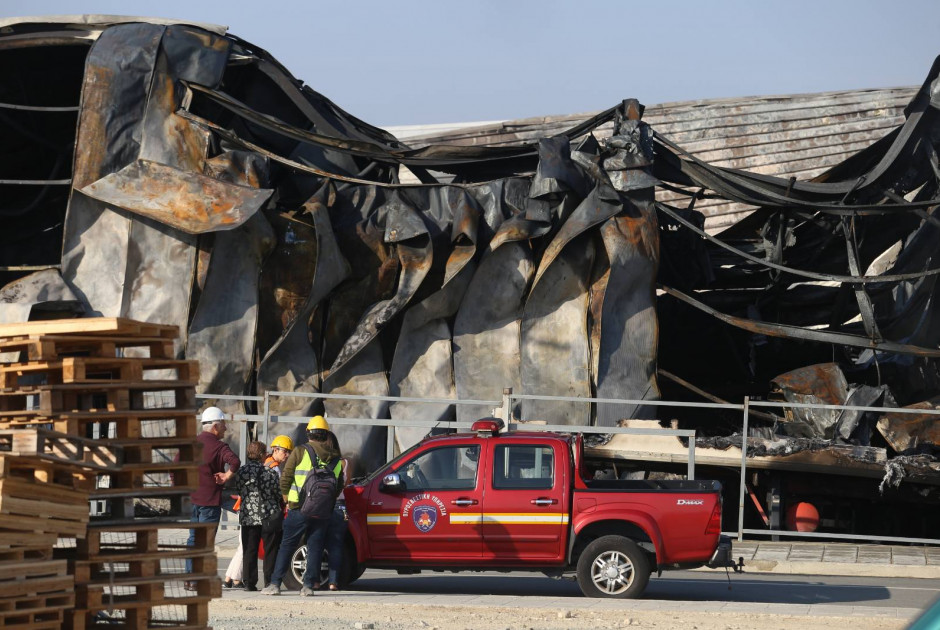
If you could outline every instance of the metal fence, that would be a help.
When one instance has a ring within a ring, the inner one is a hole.
[[[695,479],[695,430],[661,428],[607,427],[519,423],[511,417],[514,402],[528,400],[604,404],[728,410],[740,412],[742,416],[740,480],[737,531],[722,532],[734,536],[740,541],[745,535],[774,536],[814,539],[827,539],[940,545],[940,539],[791,531],[772,529],[749,529],[744,526],[748,449],[747,436],[752,407],[861,411],[940,415],[940,410],[911,409],[838,405],[817,405],[802,403],[755,401],[745,398],[742,404],[568,397],[516,394],[507,388],[500,400],[472,400],[438,399],[269,391],[263,396],[240,396],[201,394],[197,398],[208,401],[236,401],[260,404],[261,414],[233,414],[232,421],[237,427],[237,448],[240,458],[244,459],[248,438],[248,423],[257,423],[256,436],[267,444],[269,440],[268,430],[270,423],[306,424],[310,417],[275,415],[270,414],[270,399],[276,397],[330,399],[483,406],[492,407],[494,416],[503,419],[508,430],[547,431],[587,434],[603,434],[654,435],[688,438],[687,479]],[[328,422],[340,425],[353,424],[388,427],[386,462],[394,457],[395,431],[396,427],[425,427],[430,431],[436,428],[469,430],[470,422],[359,418],[343,418],[330,416]],[[223,511],[222,527],[232,526],[228,513]]]

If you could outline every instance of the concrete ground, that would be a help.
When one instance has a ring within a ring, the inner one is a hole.
[[[733,555],[734,559],[743,558],[745,572],[752,573],[881,577],[940,579],[940,546],[889,545],[821,542],[791,541],[774,542],[750,540],[739,541],[734,540],[733,545]],[[220,567],[224,569],[238,545],[239,534],[236,528],[220,528],[215,542],[220,560]]]

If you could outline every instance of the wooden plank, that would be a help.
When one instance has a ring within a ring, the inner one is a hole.
[[[164,414],[152,417],[142,417],[135,415],[114,416],[103,419],[99,416],[58,418],[50,421],[56,431],[83,435],[96,427],[101,428],[101,435],[110,435],[109,426],[114,426],[114,443],[124,445],[130,440],[161,439],[165,437],[185,437],[194,439],[201,430],[194,413],[177,414],[175,410],[167,410]],[[161,436],[148,435],[147,427],[158,427],[162,430]]]
[[[150,376],[149,380],[176,380],[196,386],[199,376],[197,360],[186,360],[136,358],[67,357],[57,360],[0,364],[0,388],[7,390],[19,389],[19,378],[29,375],[33,378],[44,378],[44,384],[89,383],[94,384],[121,381],[140,381]],[[167,378],[164,372],[173,372],[176,378]]]
[[[114,561],[104,560],[97,556],[88,560],[78,560],[69,563],[69,570],[75,576],[76,584],[92,586],[105,585],[123,586],[150,583],[155,580],[182,579],[179,574],[166,572],[165,561],[169,559],[188,559],[192,561],[195,573],[207,573],[217,570],[218,559],[214,549],[197,551],[193,548],[189,548],[189,554],[182,551],[171,554],[153,554],[149,556],[123,556]]]
[[[74,335],[28,335],[24,336],[0,339],[0,352],[25,352],[30,361],[53,360],[68,356],[88,356],[114,358],[120,356],[117,351],[123,352],[130,349],[146,350],[148,358],[160,358],[171,359],[175,358],[174,345],[172,341],[161,337],[82,336]]]
[[[0,324],[0,338],[17,337],[33,335],[96,335],[157,337],[171,339],[175,339],[179,336],[177,326],[144,323],[124,318],[112,318],[96,317],[92,318],[64,319]]]
[[[196,601],[185,605],[184,614],[177,608],[163,614],[159,606],[127,609],[117,608],[109,612],[105,608],[98,611],[77,610],[66,612],[63,627],[69,630],[86,630],[92,627],[105,627],[111,630],[139,630],[145,628],[167,628],[173,630],[205,630],[208,626],[208,599],[195,597]]]
[[[96,440],[38,428],[28,429],[0,429],[0,452],[17,456],[36,458],[47,461],[73,464],[82,467],[90,467],[101,470],[115,470],[123,460],[123,451],[120,446],[102,443]]]
[[[110,607],[125,609],[138,608],[149,608],[161,605],[182,605],[201,602],[214,598],[221,597],[221,580],[217,574],[195,573],[187,574],[162,575],[144,578],[139,578],[134,581],[123,580],[113,586],[120,587],[121,593],[112,596],[108,586],[100,585],[84,585],[76,584],[76,608],[92,610],[98,610]],[[196,592],[184,591],[183,586],[184,579],[196,585]],[[125,589],[133,589],[135,593],[125,594]]]

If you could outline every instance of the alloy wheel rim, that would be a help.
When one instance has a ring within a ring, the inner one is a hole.
[[[613,595],[620,594],[630,587],[635,577],[635,572],[632,562],[624,553],[617,551],[607,551],[597,556],[592,563],[591,572],[591,579],[595,586],[603,593]]]

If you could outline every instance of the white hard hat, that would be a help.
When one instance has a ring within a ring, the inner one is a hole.
[[[204,410],[201,417],[201,421],[203,424],[219,422],[225,420],[225,415],[220,408],[213,406]]]

